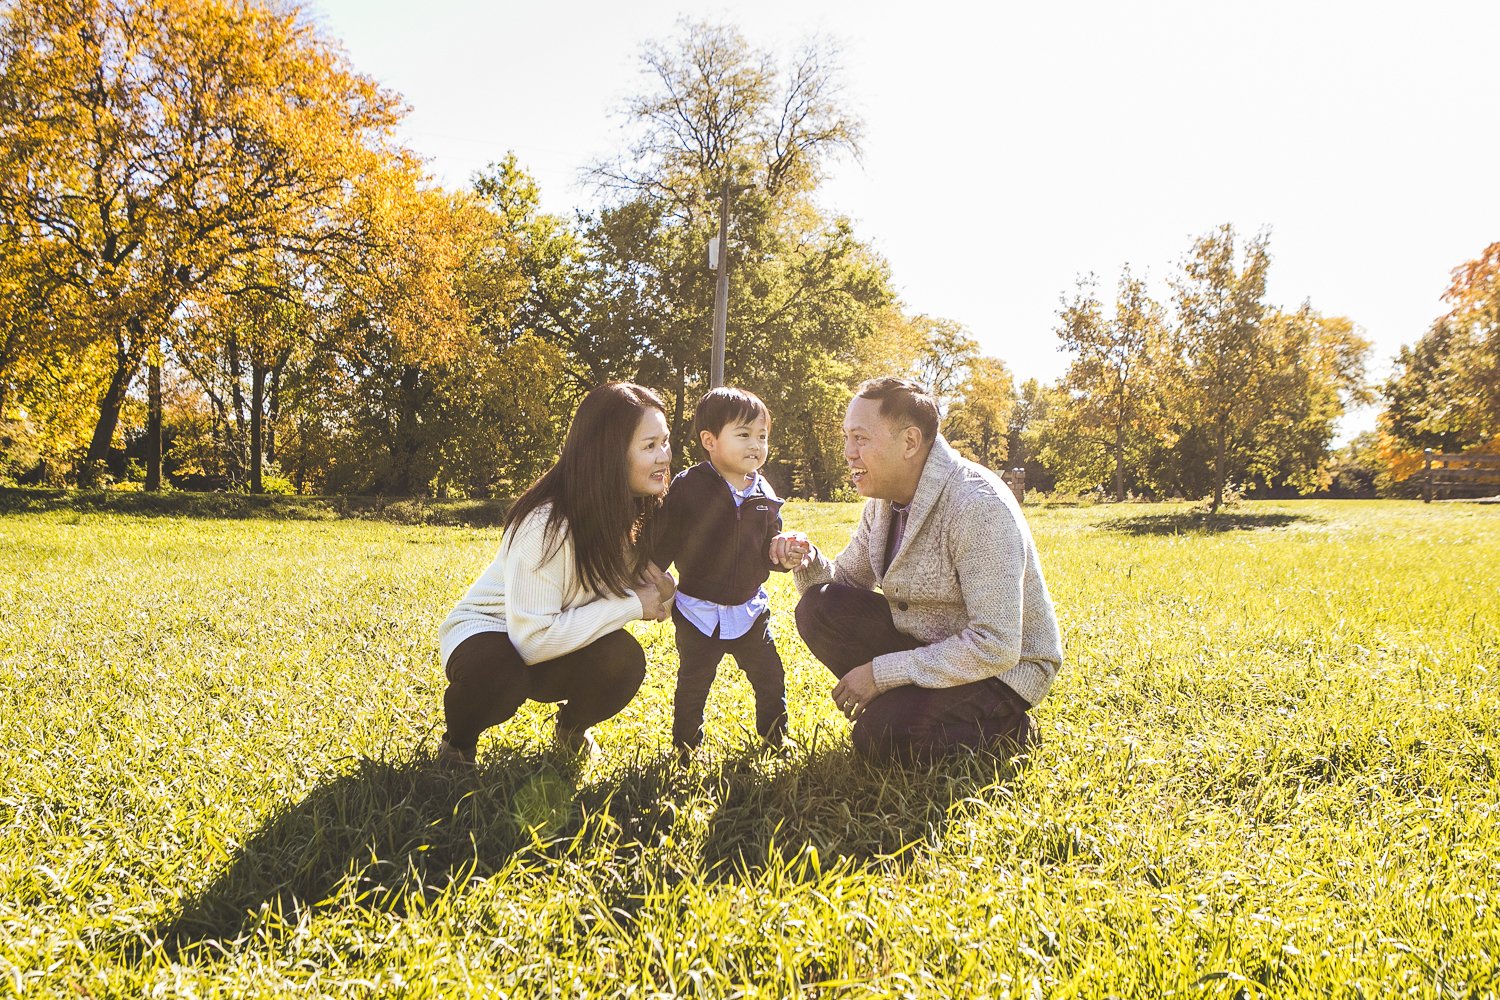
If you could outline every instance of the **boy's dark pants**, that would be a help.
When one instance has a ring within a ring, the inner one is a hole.
[[[924,688],[911,684],[886,691],[869,702],[853,726],[851,737],[857,752],[872,760],[926,763],[961,749],[1002,749],[1012,753],[1034,740],[1026,701],[996,677],[948,688]],[[838,677],[882,654],[918,648],[924,644],[896,629],[885,597],[871,590],[830,583],[811,588],[804,594],[795,612],[798,629],[809,650]]]
[[[726,653],[732,655],[749,680],[755,695],[757,732],[768,742],[778,746],[782,742],[787,722],[784,669],[769,628],[769,611],[762,613],[743,636],[728,640],[705,635],[674,606],[673,612],[679,667],[674,703],[673,742],[678,748],[695,748],[702,742],[705,705],[720,661]]]

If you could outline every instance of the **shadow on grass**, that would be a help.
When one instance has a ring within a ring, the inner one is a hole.
[[[1185,511],[1163,514],[1153,514],[1111,519],[1098,522],[1095,527],[1099,530],[1136,536],[1207,535],[1229,532],[1281,528],[1297,522],[1312,522],[1320,519],[1304,514],[1221,511],[1213,515],[1203,511]]]
[[[490,876],[520,851],[536,847],[579,827],[583,804],[577,800],[577,767],[553,754],[488,753],[477,772],[452,774],[426,761],[360,760],[352,773],[332,779],[268,819],[235,854],[228,867],[153,933],[170,953],[179,954],[199,945],[233,940],[266,912],[294,920],[297,912],[326,905],[352,905],[385,912],[403,912],[413,894],[431,897],[456,881]]]
[[[132,516],[212,519],[331,520],[351,518],[388,521],[393,523],[485,527],[500,526],[511,500],[461,500],[443,501],[375,496],[335,496],[321,497],[175,491],[156,493],[116,490],[70,490],[0,487],[0,515],[55,512],[110,513]]]
[[[689,771],[667,757],[633,762],[622,774],[580,787],[577,766],[548,753],[487,752],[477,773],[451,774],[422,761],[360,760],[352,772],[332,779],[267,819],[216,878],[132,948],[150,950],[156,940],[172,960],[190,960],[195,952],[221,950],[268,919],[294,927],[302,913],[329,908],[352,908],[398,914],[463,882],[490,878],[522,854],[545,864],[580,850],[603,851],[628,884],[640,879],[648,848],[688,834],[677,826],[682,802],[705,795],[716,804],[696,870],[661,872],[669,880],[704,877],[718,882],[754,878],[775,863],[790,871],[815,848],[821,866],[903,864],[922,846],[939,839],[955,804],[1011,775],[1011,765],[985,757],[960,758],[926,770],[866,766],[842,748],[779,761],[750,750],[707,772]],[[616,903],[619,914],[627,917],[639,901],[625,892]]]
[[[1007,761],[983,754],[952,757],[929,767],[909,768],[868,764],[847,751],[815,753],[796,765],[765,776],[747,759],[729,760],[719,778],[718,807],[710,822],[703,849],[704,875],[714,881],[750,880],[773,864],[796,873],[795,860],[815,854],[819,865],[906,865],[924,848],[939,845],[956,806],[984,789],[1011,782],[1026,759]]]

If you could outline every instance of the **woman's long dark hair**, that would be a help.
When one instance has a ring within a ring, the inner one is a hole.
[[[573,541],[577,571],[585,587],[596,593],[609,592],[621,597],[633,588],[649,557],[646,546],[635,546],[633,558],[630,549],[661,505],[661,497],[635,497],[630,490],[627,454],[642,416],[651,408],[666,413],[662,400],[652,390],[633,383],[613,382],[596,387],[583,400],[574,417],[557,462],[516,501],[505,517],[506,532],[543,504],[551,504],[546,526],[546,547],[550,556],[567,530]]]

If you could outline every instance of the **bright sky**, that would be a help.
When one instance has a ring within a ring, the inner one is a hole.
[[[1500,33],[1500,2],[1302,0],[1261,2],[1086,0],[1041,3],[855,0],[743,0],[692,7],[679,1],[306,0],[308,9],[346,48],[355,67],[402,94],[412,109],[402,133],[446,186],[463,187],[474,171],[512,151],[541,184],[544,209],[563,215],[595,201],[581,168],[620,149],[623,100],[647,85],[639,58],[642,42],[670,38],[683,14],[735,24],[752,44],[785,55],[813,34],[832,39],[840,49],[846,100],[866,122],[863,158],[837,164],[820,197],[825,208],[852,217],[858,234],[885,256],[907,309],[959,321],[1021,378],[1056,378],[1067,367],[1054,332],[1058,301],[1082,272],[1096,272],[1107,296],[1126,261],[1167,301],[1166,278],[1196,236],[1229,221],[1243,234],[1271,227],[1271,303],[1351,317],[1376,345],[1372,368],[1381,377],[1401,344],[1413,342],[1441,312],[1450,270],[1500,238],[1500,206],[1493,175],[1500,158],[1500,83],[1492,48]],[[1346,419],[1345,434],[1373,425],[1373,411]]]

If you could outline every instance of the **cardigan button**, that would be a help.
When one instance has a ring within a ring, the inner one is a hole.
[[[910,609],[907,601],[902,601],[898,603],[898,609],[904,612]]]

